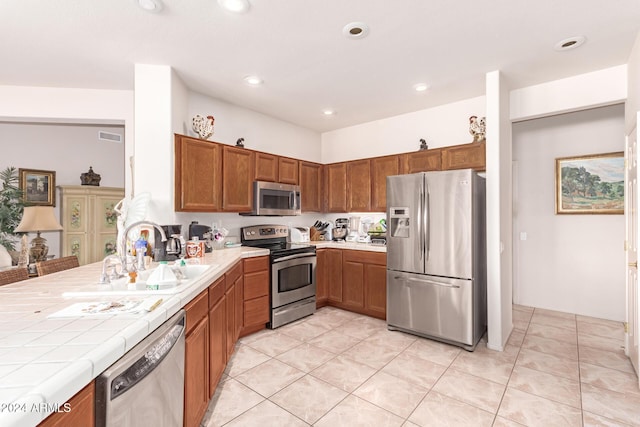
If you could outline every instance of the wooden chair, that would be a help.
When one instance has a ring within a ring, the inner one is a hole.
[[[0,272],[0,286],[28,279],[29,277],[27,268],[17,268],[1,271]]]
[[[37,262],[36,265],[38,276],[42,276],[53,273],[77,267],[79,267],[79,262],[77,256],[69,256],[50,260]]]

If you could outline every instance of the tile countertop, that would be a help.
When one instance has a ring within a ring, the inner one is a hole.
[[[48,318],[46,317],[78,302],[112,301],[145,299],[140,296],[100,296],[64,297],[65,292],[89,291],[95,288],[102,268],[101,262],[0,287],[0,426],[35,426],[51,413],[43,403],[61,405],[74,395],[201,292],[241,258],[268,255],[269,250],[241,247],[213,251],[202,259],[201,264],[215,266],[198,277],[187,289],[175,294],[161,295],[163,303],[153,311],[142,314],[116,314],[103,317]]]
[[[382,252],[387,253],[387,248],[383,245],[373,245],[369,243],[342,242],[330,241],[311,241],[310,243],[316,246],[317,249],[328,248],[343,249],[356,250],[360,250],[376,252]]]

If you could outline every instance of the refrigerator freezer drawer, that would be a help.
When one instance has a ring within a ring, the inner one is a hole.
[[[486,323],[483,319],[481,289],[474,289],[474,282],[470,280],[453,279],[393,271],[387,270],[387,322],[390,329],[398,329],[424,336],[461,345],[467,349],[473,349],[481,337]]]

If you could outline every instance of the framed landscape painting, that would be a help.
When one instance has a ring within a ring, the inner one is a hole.
[[[55,206],[55,171],[37,170],[19,168],[19,186],[24,193],[24,202],[29,206],[37,205],[42,206]]]
[[[624,214],[624,152],[617,152],[586,156],[561,158],[556,159],[556,214]]]

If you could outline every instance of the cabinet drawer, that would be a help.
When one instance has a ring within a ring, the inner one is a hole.
[[[260,257],[256,257],[244,259],[244,273],[250,273],[265,270],[269,270],[269,256],[262,256]]]
[[[244,279],[244,299],[245,301],[253,299],[258,297],[265,296],[269,295],[269,271],[260,271],[260,272],[245,274]]]
[[[226,274],[225,272],[226,288],[228,291],[233,285],[243,273],[243,265],[242,261],[238,261]]]
[[[346,262],[358,262],[367,264],[371,264],[386,265],[386,253],[355,250],[343,250],[343,260]]]
[[[224,295],[226,289],[225,284],[225,276],[222,276],[209,286],[209,309],[212,309],[217,303]]]
[[[262,324],[269,322],[269,296],[264,296],[244,302],[244,327],[251,325]]]
[[[193,300],[185,306],[186,314],[186,334],[188,335],[193,328],[207,315],[209,309],[208,300],[208,289],[206,289]]]

